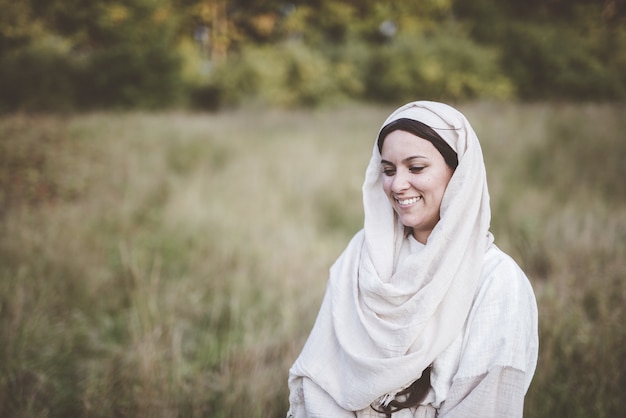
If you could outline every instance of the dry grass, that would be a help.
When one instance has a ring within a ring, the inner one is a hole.
[[[311,327],[323,293],[329,267],[362,222],[360,187],[377,128],[391,108],[357,106],[316,112],[248,109],[219,114],[97,114],[67,117],[13,115],[0,121],[0,416],[283,417],[287,402],[286,374]],[[498,243],[519,261],[533,281],[541,311],[541,350],[538,370],[527,400],[526,417],[614,417],[626,408],[620,390],[626,383],[622,369],[626,355],[626,328],[623,323],[626,294],[626,189],[623,184],[625,150],[623,106],[526,105],[477,103],[461,106],[480,136],[487,163],[492,199],[494,232]]]

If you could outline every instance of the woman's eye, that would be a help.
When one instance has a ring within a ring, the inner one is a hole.
[[[391,176],[395,175],[395,170],[393,169],[388,168],[384,168],[383,170],[383,174],[387,176]]]
[[[423,170],[426,167],[420,166],[413,166],[415,167],[411,167],[410,170],[413,173],[417,173]]]

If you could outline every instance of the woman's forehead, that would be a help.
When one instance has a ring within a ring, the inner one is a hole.
[[[383,144],[381,152],[381,156],[384,160],[386,156],[392,156],[401,157],[404,159],[411,157],[417,157],[432,158],[432,155],[439,154],[439,152],[430,141],[408,132],[400,130],[396,130],[388,134]]]

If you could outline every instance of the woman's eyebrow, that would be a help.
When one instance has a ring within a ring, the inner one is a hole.
[[[408,163],[415,159],[428,159],[428,157],[420,155],[414,155],[416,156],[411,156],[406,158],[401,161],[404,163]],[[381,160],[381,164],[383,164],[394,165],[394,164],[386,160],[382,159]]]
[[[414,155],[416,156],[411,156],[404,159],[403,162],[406,163],[407,163],[415,159],[428,159],[428,157],[420,155]]]

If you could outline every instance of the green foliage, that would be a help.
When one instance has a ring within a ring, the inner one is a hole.
[[[254,47],[246,48],[228,61],[217,67],[211,75],[208,84],[219,98],[220,104],[230,106],[240,104],[249,99],[272,105],[285,106],[315,106],[338,97],[340,89],[334,76],[332,63],[322,54],[299,43],[286,43],[273,47]]]
[[[176,104],[180,100],[184,87],[180,78],[181,64],[177,51],[173,48],[175,22],[164,0],[135,0],[129,3],[90,2],[86,5],[72,0],[38,5],[33,1],[24,3],[22,8],[10,7],[17,20],[13,27],[0,32],[0,43],[10,46],[0,53],[0,83],[3,93],[0,97],[0,111],[26,110],[31,111],[53,110],[58,111],[74,110],[97,107],[133,107],[154,108]],[[22,29],[26,22],[33,23],[33,31]]]
[[[180,99],[183,87],[179,78],[180,62],[178,56],[165,45],[127,45],[122,44],[93,53],[91,57],[80,87],[83,102],[88,105],[99,107],[128,107],[158,108],[176,104]]]
[[[626,9],[618,2],[595,2],[587,0],[577,0],[562,2],[535,1],[522,3],[517,1],[479,0],[474,2],[456,1],[454,7],[472,37],[482,43],[490,45],[501,51],[501,63],[503,72],[515,83],[519,96],[524,99],[569,99],[601,101],[622,101],[626,96],[626,58],[625,27]]]
[[[69,56],[67,45],[60,40],[50,37],[24,48],[10,51],[0,56],[0,112],[24,109],[39,111],[53,109],[60,111],[70,110],[75,106],[80,92],[74,81],[82,75],[82,64],[79,59]]]
[[[141,48],[123,44],[94,52],[86,56],[78,56],[52,43],[44,43],[0,55],[0,89],[4,92],[0,98],[0,111],[24,110],[29,111],[65,111],[104,107],[130,107],[157,108],[175,104],[180,101],[184,86],[179,77],[180,60],[174,51],[159,45],[147,45]]]
[[[614,73],[614,67],[611,63],[619,56],[625,45],[620,45],[614,40],[614,50],[604,52],[604,39],[610,35],[605,32],[595,38],[593,34],[567,27],[557,27],[552,24],[540,25],[522,24],[524,25],[511,25],[503,41],[510,48],[503,48],[503,60],[505,69],[516,80],[522,97],[534,99],[556,97],[588,100],[593,99],[622,99],[626,87],[624,76]]]
[[[442,32],[429,36],[400,37],[390,44],[379,47],[373,52],[366,78],[366,96],[373,99],[397,102],[410,101],[416,97],[455,100],[481,97],[506,98],[513,96],[513,85],[507,78],[501,75],[498,66],[498,57],[496,51],[478,45],[451,31],[447,33]]]
[[[497,52],[492,49],[482,47],[457,35],[438,34],[431,36],[403,36],[388,44],[370,47],[360,42],[352,42],[330,48],[324,53],[296,41],[269,47],[246,48],[212,71],[208,83],[200,91],[213,93],[213,99],[206,102],[230,106],[239,104],[250,98],[273,105],[286,106],[315,106],[347,98],[363,98],[375,101],[401,102],[420,97],[458,99],[485,97],[502,99],[514,96],[513,84],[499,73]]]
[[[0,8],[3,12],[0,15],[0,51],[5,51],[13,48],[26,46],[29,40],[37,36],[41,36],[42,32],[41,23],[34,18],[31,2],[26,0],[17,2],[9,0],[0,0]]]
[[[626,98],[626,10],[617,2],[600,3],[587,0],[549,2],[534,0],[530,4],[507,0],[390,2],[343,0],[318,0],[311,2],[196,0],[100,0],[16,1],[0,0],[0,76],[0,113],[21,110],[61,111],[100,108],[159,108],[185,105],[208,109],[233,106],[251,100],[279,106],[318,106],[345,98],[381,101],[404,101],[422,97],[458,100],[477,98],[568,99],[592,101],[618,101]]]

